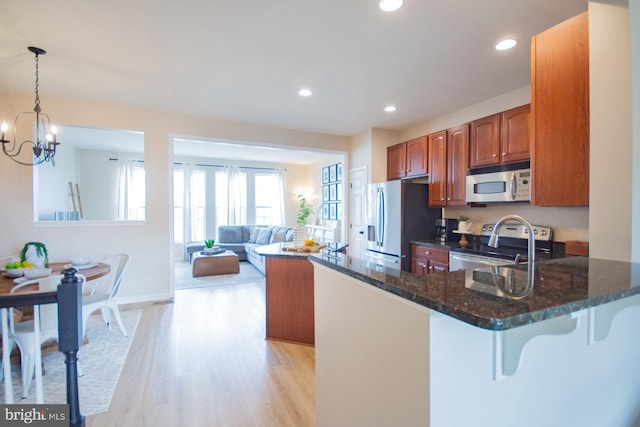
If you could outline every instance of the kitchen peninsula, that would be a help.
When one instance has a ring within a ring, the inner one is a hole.
[[[536,262],[532,283],[527,283],[527,265],[419,276],[390,269],[372,267],[361,260],[343,256],[338,260],[318,254],[309,257],[313,264],[315,289],[316,371],[316,410],[318,426],[362,425],[373,426],[527,426],[640,426],[640,343],[636,326],[640,323],[640,265],[581,257]]]
[[[309,252],[283,251],[283,243],[275,243],[257,248],[256,252],[265,258],[266,338],[276,340],[296,343],[306,345],[314,345],[314,285],[313,268],[308,259]]]

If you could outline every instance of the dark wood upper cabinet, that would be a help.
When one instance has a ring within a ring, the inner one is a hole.
[[[453,128],[448,130],[447,147],[447,206],[466,206],[466,177],[469,159],[469,124]]]
[[[500,163],[500,154],[501,150],[500,143],[500,132],[501,114],[495,114],[481,119],[475,120],[471,122],[471,136],[470,167],[477,167],[482,166],[495,165]]]
[[[387,147],[387,180],[393,180],[405,178],[424,176],[428,173],[427,150],[427,136],[423,136],[402,143]]]
[[[403,143],[387,147],[387,180],[395,180],[403,178],[406,176],[406,145]]]
[[[518,107],[471,122],[470,163],[470,168],[495,165],[526,160],[530,159],[530,104]]]
[[[446,206],[446,191],[447,169],[447,131],[441,131],[428,135],[428,156],[430,177],[429,182],[428,202],[430,207],[442,207]]]
[[[428,169],[427,156],[428,158],[427,149],[427,136],[423,136],[406,142],[406,177],[422,176],[427,174]]]
[[[530,126],[530,105],[528,104],[501,113],[501,159],[503,163],[522,161],[530,159],[530,141],[531,137]]]
[[[584,206],[589,204],[589,48],[588,13],[584,12],[533,37],[531,47],[531,62],[532,184],[532,204],[540,206]]]

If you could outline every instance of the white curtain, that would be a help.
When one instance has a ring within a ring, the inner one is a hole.
[[[133,161],[124,161],[119,165],[118,200],[118,220],[145,220],[145,172],[143,163]]]
[[[204,222],[206,218],[206,203],[205,199],[206,185],[206,173],[204,169],[188,164],[182,165],[183,177],[182,202],[183,212],[182,220],[183,234],[185,243],[194,241],[205,240]]]
[[[245,213],[243,207],[244,198],[243,196],[246,192],[246,180],[245,175],[241,173],[239,168],[235,166],[225,167],[228,185],[227,198],[227,225],[241,225],[245,223]]]
[[[279,194],[278,207],[279,221],[278,225],[285,225],[285,197],[286,193],[285,182],[286,182],[285,177],[285,170],[280,169],[277,171]]]

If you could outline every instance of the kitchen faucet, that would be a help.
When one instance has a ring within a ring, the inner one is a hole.
[[[513,220],[521,223],[527,228],[528,240],[527,279],[525,290],[520,296],[510,295],[511,298],[519,299],[529,295],[533,291],[534,277],[535,245],[535,235],[533,227],[527,220],[520,216],[516,215],[508,215],[499,219],[494,226],[488,244],[489,247],[498,248],[499,232],[503,224],[510,220]],[[513,277],[509,276],[509,283],[513,289],[512,283]],[[494,275],[494,283],[499,287],[497,284],[495,274]],[[518,259],[516,256],[516,263]]]
[[[525,219],[523,217],[516,215],[508,215],[499,219],[494,226],[493,230],[488,243],[488,246],[495,248],[499,247],[498,246],[499,240],[499,231],[503,224],[510,220],[513,220],[519,222],[524,225],[527,229],[528,233],[528,262],[533,265],[535,258],[535,239],[533,226]]]

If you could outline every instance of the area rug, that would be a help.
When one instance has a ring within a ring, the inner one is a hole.
[[[175,286],[176,290],[212,286],[241,284],[255,282],[264,280],[264,275],[256,268],[248,262],[239,262],[239,274],[231,274],[196,277],[192,277],[192,265],[187,261],[179,261],[175,263]]]
[[[81,414],[87,416],[107,411],[141,316],[143,310],[120,311],[128,337],[123,336],[116,323],[112,323],[111,332],[106,328],[100,314],[90,316],[87,324],[86,339],[89,341],[80,348],[78,359],[84,375],[78,378],[80,408]],[[44,394],[44,403],[66,403],[66,367],[63,353],[57,352],[57,346],[46,346],[43,352],[43,360],[45,371],[43,378]],[[35,382],[32,381],[29,391],[29,396],[25,399],[21,399],[22,391],[22,384],[19,363],[12,365],[12,375],[14,399],[15,404],[26,404],[35,403]],[[4,402],[4,389],[0,386],[0,402]]]

